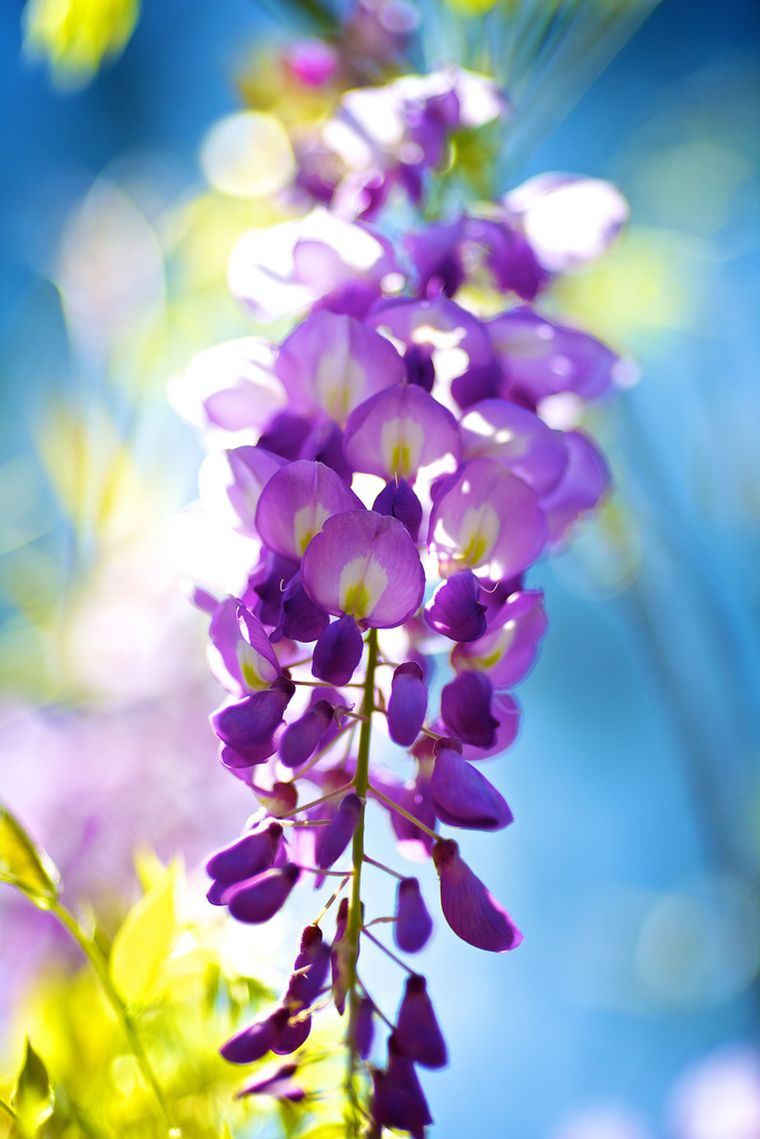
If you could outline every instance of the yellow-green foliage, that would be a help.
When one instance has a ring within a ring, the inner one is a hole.
[[[106,60],[120,53],[129,41],[139,16],[140,0],[28,0],[24,15],[24,47],[30,55],[44,57],[49,63],[56,82],[64,86],[77,86],[88,82]]]
[[[11,1051],[5,1070],[0,1069],[0,1139],[168,1139],[245,1139],[256,1136],[331,1139],[338,1134],[342,1100],[330,1090],[339,1089],[342,1073],[334,1025],[316,1031],[298,1055],[300,1081],[314,1095],[301,1105],[277,1105],[272,1099],[235,1100],[235,1092],[276,1057],[241,1070],[218,1056],[218,1045],[262,1009],[271,1007],[275,995],[255,977],[255,962],[251,962],[251,977],[235,971],[219,948],[230,923],[210,917],[208,922],[185,918],[187,899],[181,866],[143,857],[138,869],[145,891],[125,916],[110,945],[104,942],[98,926],[92,934],[58,901],[51,863],[7,811],[0,815],[0,880],[21,889],[31,903],[52,911],[91,958],[74,969],[55,958],[46,963],[10,1025]],[[142,1050],[158,1086],[158,1096],[137,1056]],[[139,1047],[129,1037],[131,1026]]]

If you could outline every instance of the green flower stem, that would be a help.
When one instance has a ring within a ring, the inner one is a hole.
[[[364,859],[365,803],[369,785],[369,767],[371,732],[371,718],[374,705],[375,674],[378,661],[377,629],[371,629],[367,637],[368,655],[363,691],[362,714],[354,787],[362,802],[358,823],[354,833],[352,849],[353,877],[345,937],[348,948],[349,971],[347,992],[349,1013],[348,1024],[348,1062],[346,1078],[346,1089],[349,1108],[346,1132],[348,1139],[358,1137],[361,1125],[361,1109],[358,1099],[356,1084],[357,1057],[353,1030],[358,1009],[357,977],[356,970],[362,921],[361,876]]]
[[[437,841],[442,837],[439,834],[376,788],[372,786],[371,794],[391,809],[402,816],[430,837]]]
[[[92,966],[115,1013],[122,1026],[136,1061],[147,1084],[151,1087],[170,1136],[176,1139],[182,1134],[177,1126],[160,1084],[144,1049],[131,1014],[114,984],[109,971],[107,961],[98,946],[72,913],[67,910],[57,899],[50,902],[50,911],[71,936]]]
[[[408,974],[413,977],[414,971],[404,962],[371,933],[366,925],[362,931],[368,939],[391,960]]]
[[[275,821],[283,821],[288,820],[317,806],[330,801],[343,794],[355,785],[351,782],[345,784],[333,791],[319,798],[301,806],[297,806],[294,810],[288,813],[277,816]],[[299,772],[299,777],[303,773]]]

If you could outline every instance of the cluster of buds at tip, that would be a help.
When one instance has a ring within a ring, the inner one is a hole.
[[[467,215],[410,232],[399,250],[370,222],[396,194],[420,201],[429,171],[443,161],[451,132],[477,127],[507,113],[508,103],[484,77],[448,72],[349,95],[302,163],[298,187],[320,186],[322,205],[298,220],[244,235],[233,254],[229,277],[234,291],[257,317],[290,316],[297,322],[279,345],[251,337],[204,352],[187,370],[185,403],[212,443],[201,475],[201,504],[192,517],[207,556],[219,544],[216,582],[199,581],[195,600],[209,613],[210,667],[229,695],[211,718],[223,765],[259,803],[243,834],[208,859],[209,900],[244,923],[265,923],[304,885],[322,892],[313,924],[306,927],[280,1002],[221,1048],[228,1061],[244,1065],[272,1055],[290,1058],[241,1092],[299,1101],[298,1056],[318,1011],[331,1003],[347,1020],[348,1096],[378,1136],[386,1126],[421,1137],[431,1118],[417,1070],[445,1066],[448,1052],[423,977],[397,956],[419,953],[431,937],[433,920],[417,877],[385,867],[366,853],[365,815],[385,814],[403,856],[433,861],[444,919],[459,938],[480,950],[501,953],[517,948],[523,935],[444,829],[500,831],[514,820],[508,803],[484,772],[482,761],[502,753],[516,738],[521,710],[511,691],[531,669],[547,626],[542,593],[525,581],[532,565],[558,547],[577,518],[597,506],[609,484],[607,467],[593,440],[576,425],[582,407],[615,386],[622,362],[596,338],[543,316],[533,305],[560,271],[599,255],[620,226],[624,212],[615,188],[556,175],[534,180],[510,194],[484,218]],[[358,970],[360,948],[371,940],[408,972],[395,1021],[383,1016]],[[362,883],[370,866],[397,878],[394,914],[366,914]],[[374,107],[397,118],[399,146],[371,145]],[[469,285],[502,297],[502,312],[484,319],[465,304]],[[445,651],[452,671],[436,704],[430,699],[431,680]],[[341,176],[327,186],[314,164],[332,147]],[[361,171],[350,163],[358,123],[370,156]],[[377,933],[390,927],[394,949]]]

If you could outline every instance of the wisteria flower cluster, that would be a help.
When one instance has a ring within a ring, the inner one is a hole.
[[[322,202],[301,218],[245,235],[232,254],[231,288],[257,318],[298,320],[279,346],[255,337],[226,343],[196,358],[184,378],[184,402],[213,443],[200,477],[203,508],[217,529],[237,534],[238,577],[224,597],[198,587],[194,597],[210,616],[210,662],[229,696],[211,718],[223,766],[247,787],[260,805],[240,836],[208,858],[209,900],[243,923],[267,923],[300,884],[327,891],[303,933],[278,1005],[226,1043],[221,1053],[234,1064],[287,1056],[240,1093],[301,1100],[297,1056],[317,1012],[331,1003],[347,1019],[347,1134],[379,1135],[386,1126],[421,1137],[432,1118],[416,1070],[445,1066],[448,1054],[423,977],[400,957],[423,949],[434,923],[416,875],[381,865],[365,848],[365,814],[370,805],[386,815],[403,854],[434,861],[444,919],[457,936],[480,950],[502,953],[518,947],[523,934],[469,866],[452,831],[500,831],[513,821],[509,804],[483,772],[482,761],[502,753],[516,738],[521,711],[512,691],[532,667],[547,626],[543,594],[526,580],[532,566],[561,542],[578,517],[597,506],[610,483],[606,461],[585,431],[555,425],[614,387],[623,364],[596,338],[542,315],[532,304],[558,274],[602,253],[625,219],[625,205],[613,186],[559,175],[533,179],[487,210],[421,225],[395,243],[365,220],[399,195],[423,201],[429,172],[444,162],[452,133],[480,126],[507,111],[507,102],[484,77],[449,72],[349,94],[322,134],[323,151],[341,157],[334,180],[315,178],[314,153],[306,155],[299,178]],[[407,975],[395,1022],[385,1021],[356,967],[363,941],[371,939],[402,965]],[[361,883],[368,864],[398,880],[393,915],[365,913]],[[502,303],[496,315],[478,316],[465,298],[485,288]],[[452,672],[434,706],[429,687],[440,653],[448,653]],[[398,764],[382,765],[372,745],[378,733],[395,744]],[[372,1063],[379,1031],[387,1035],[385,1064]],[[373,926],[379,916],[392,929],[393,951]]]

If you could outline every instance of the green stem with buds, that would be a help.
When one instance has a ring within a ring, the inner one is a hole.
[[[348,1139],[358,1137],[361,1124],[361,1113],[356,1084],[357,1055],[354,1040],[354,1026],[358,1008],[357,977],[356,969],[362,920],[361,876],[364,859],[365,803],[369,786],[369,766],[371,731],[371,718],[374,705],[375,674],[378,662],[377,629],[371,629],[367,637],[368,655],[363,691],[362,714],[354,788],[363,802],[353,840],[352,851],[353,879],[345,937],[348,950],[349,970],[347,994],[348,1006],[348,1062],[346,1078],[346,1088],[349,1111],[346,1130]]]

